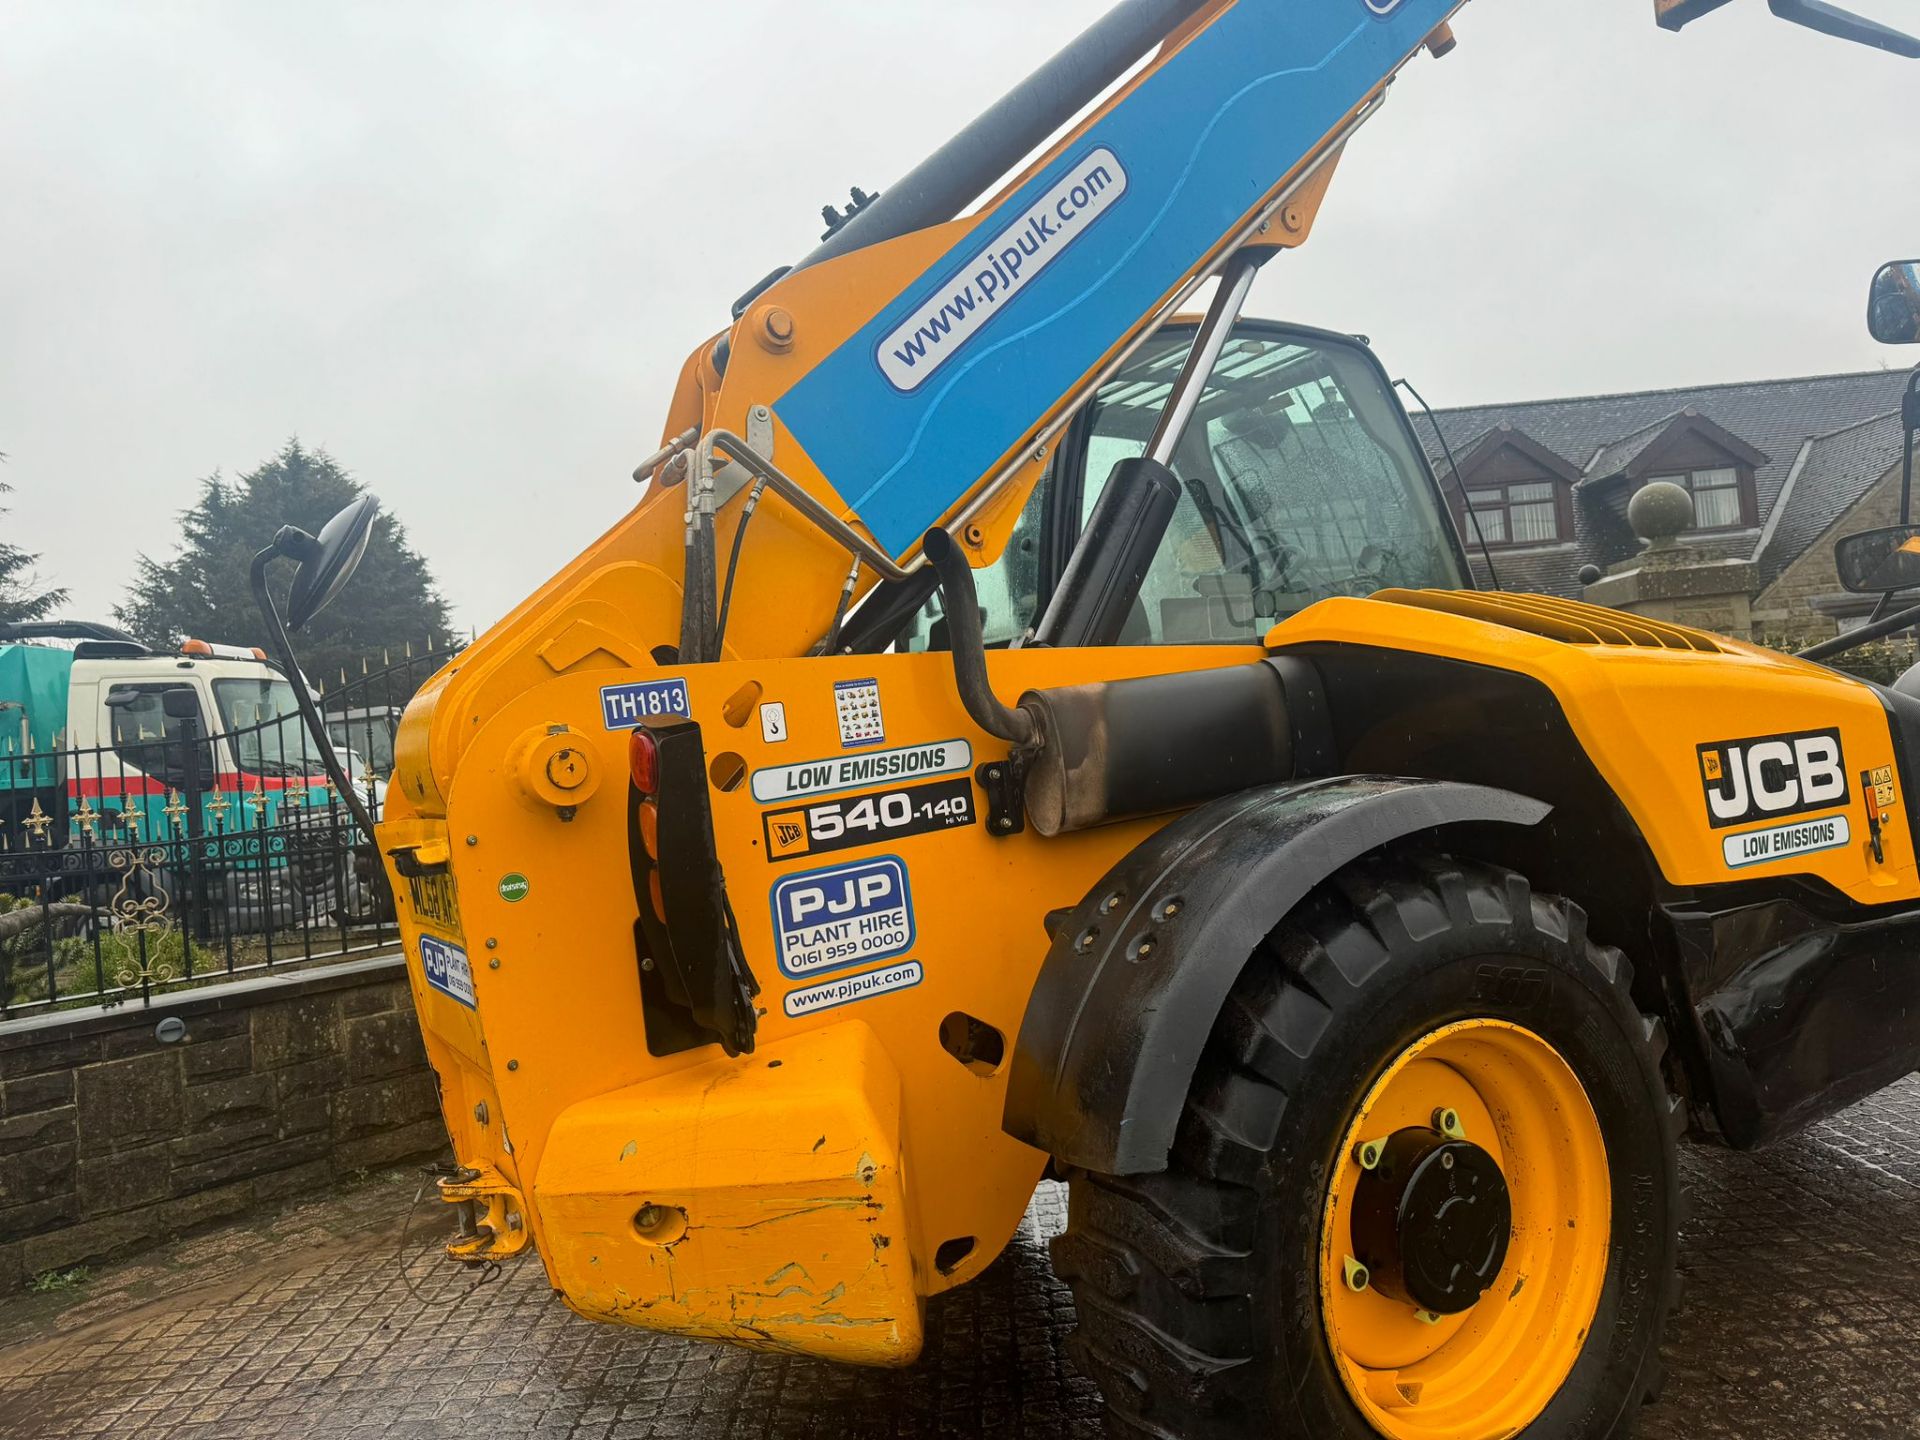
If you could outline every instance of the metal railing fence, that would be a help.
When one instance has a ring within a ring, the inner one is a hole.
[[[182,682],[116,684],[106,697],[96,745],[33,749],[27,734],[0,736],[0,1023],[75,1005],[149,1003],[169,991],[294,965],[392,951],[398,944],[391,893],[374,847],[328,780],[317,746],[272,680],[215,683],[216,699]],[[392,764],[392,740],[406,701],[455,651],[444,644],[409,653],[323,690],[320,703],[333,747],[369,808],[378,815]]]

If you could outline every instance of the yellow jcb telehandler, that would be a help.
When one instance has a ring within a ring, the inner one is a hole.
[[[1354,337],[1240,318],[1261,263],[1306,241],[1342,150],[1418,52],[1445,53],[1458,0],[1128,0],[895,186],[830,213],[820,248],[752,287],[686,363],[636,508],[435,677],[406,711],[378,836],[397,898],[414,993],[459,1168],[440,1188],[466,1220],[454,1255],[502,1260],[532,1247],[564,1302],[591,1318],[870,1365],[914,1362],[927,1298],[976,1277],[1006,1245],[1044,1174],[1068,1181],[1070,1222],[1052,1252],[1079,1311],[1074,1350],[1123,1434],[1465,1440],[1623,1436],[1656,1381],[1682,1205],[1675,1145],[1686,1131],[1751,1147],[1819,1118],[1920,1065],[1920,887],[1914,837],[1920,698],[1745,643],[1561,599],[1477,591],[1440,487],[1377,358]],[[288,530],[255,567],[295,558],[294,629],[344,584],[373,517],[366,500],[314,537]],[[1851,584],[1890,595],[1920,582],[1920,530],[1850,540],[1840,562]],[[1770,0],[1777,13],[1911,57],[1915,42],[1814,0]],[[1920,319],[1892,271],[1873,308],[1885,336]],[[1721,0],[1659,0],[1675,28]],[[1856,636],[1912,626],[1901,610]],[[1181,309],[1216,278],[1204,317]]]

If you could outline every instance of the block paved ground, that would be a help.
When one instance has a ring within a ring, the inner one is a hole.
[[[480,1286],[439,1258],[430,1203],[402,1249],[401,1226],[418,1180],[392,1174],[284,1213],[196,1238],[102,1273],[75,1292],[0,1301],[0,1434],[7,1437],[140,1436],[226,1440],[230,1437],[725,1437],[1097,1437],[1097,1397],[1063,1354],[1073,1305],[1047,1271],[1043,1239],[1064,1221],[1064,1191],[1044,1186],[1014,1246],[981,1281],[931,1305],[926,1358],[905,1373],[858,1371],[591,1325],[560,1307],[531,1259]],[[1641,1427],[1646,1440],[1832,1440],[1920,1434],[1920,1082],[1913,1078],[1806,1135],[1756,1156],[1689,1147],[1684,1164],[1695,1211],[1683,1243],[1688,1305],[1670,1334],[1668,1391]]]

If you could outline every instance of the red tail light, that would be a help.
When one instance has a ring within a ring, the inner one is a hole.
[[[630,766],[634,783],[643,794],[650,796],[657,794],[659,779],[659,755],[657,738],[647,729],[641,726],[630,733]]]

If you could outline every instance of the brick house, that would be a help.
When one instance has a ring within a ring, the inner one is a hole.
[[[1641,547],[1626,522],[1627,503],[1639,488],[1658,479],[1679,482],[1694,495],[1697,526],[1682,539],[1701,559],[1747,568],[1752,635],[1777,643],[1803,643],[1828,636],[1871,609],[1871,601],[1841,593],[1830,550],[1839,536],[1898,521],[1901,430],[1898,411],[1908,375],[1895,370],[1845,374],[1461,408],[1437,412],[1446,448],[1421,416],[1414,419],[1450,498],[1480,581],[1487,584],[1489,558],[1500,588],[1579,598],[1583,567],[1610,568],[1632,559]],[[1462,483],[1455,487],[1445,449],[1450,448]]]

